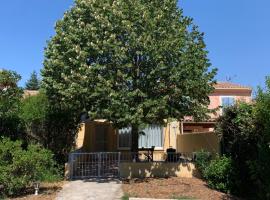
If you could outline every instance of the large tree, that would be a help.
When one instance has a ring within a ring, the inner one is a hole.
[[[213,79],[215,74],[215,69],[210,69],[210,63],[207,57],[203,35],[193,23],[191,18],[184,17],[182,10],[178,8],[176,0],[87,0],[76,0],[74,5],[56,25],[56,34],[48,43],[45,54],[44,68],[42,73],[43,77],[43,85],[51,102],[65,109],[73,108],[77,114],[87,112],[91,119],[102,118],[112,122],[116,127],[131,126],[133,134],[132,147],[136,152],[138,144],[138,128],[148,123],[164,123],[164,119],[174,118],[181,119],[188,114],[197,118],[205,115],[209,101],[208,95],[212,90]]]

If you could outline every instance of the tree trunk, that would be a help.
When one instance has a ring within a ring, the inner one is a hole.
[[[134,125],[132,125],[132,145],[131,150],[132,152],[136,152],[137,154],[138,150],[138,142],[139,134],[139,130],[138,126]]]

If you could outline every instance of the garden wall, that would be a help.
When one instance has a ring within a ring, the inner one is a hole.
[[[212,153],[213,155],[219,153],[220,153],[220,144],[218,136],[213,132],[208,132],[210,133],[194,133],[178,135],[177,138],[177,151],[180,152],[195,152],[200,150],[203,149],[207,151]]]
[[[162,178],[163,177],[184,177],[186,178],[197,177],[200,175],[199,174],[195,167],[194,163],[191,162],[177,163],[155,162],[139,163],[125,162],[127,163],[121,163],[120,166],[120,176],[123,178],[141,178],[158,177]]]

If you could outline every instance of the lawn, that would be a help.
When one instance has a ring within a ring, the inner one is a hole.
[[[192,199],[209,200],[209,199],[213,200],[228,199],[226,200],[233,199],[238,199],[231,196],[217,191],[209,188],[205,182],[200,179],[194,178],[180,178],[174,177],[172,178],[158,178],[138,179],[124,180],[123,183],[122,188],[125,195],[122,200],[126,200],[130,197],[151,198],[158,198],[165,199],[172,198],[170,199],[188,200]]]

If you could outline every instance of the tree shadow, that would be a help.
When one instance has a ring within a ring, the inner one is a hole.
[[[120,166],[120,171],[121,177],[128,178],[158,178],[179,177],[190,177],[199,176],[199,175],[193,163],[188,161],[184,162],[164,162],[160,161],[162,162],[136,162],[132,163],[132,162],[121,163]]]

